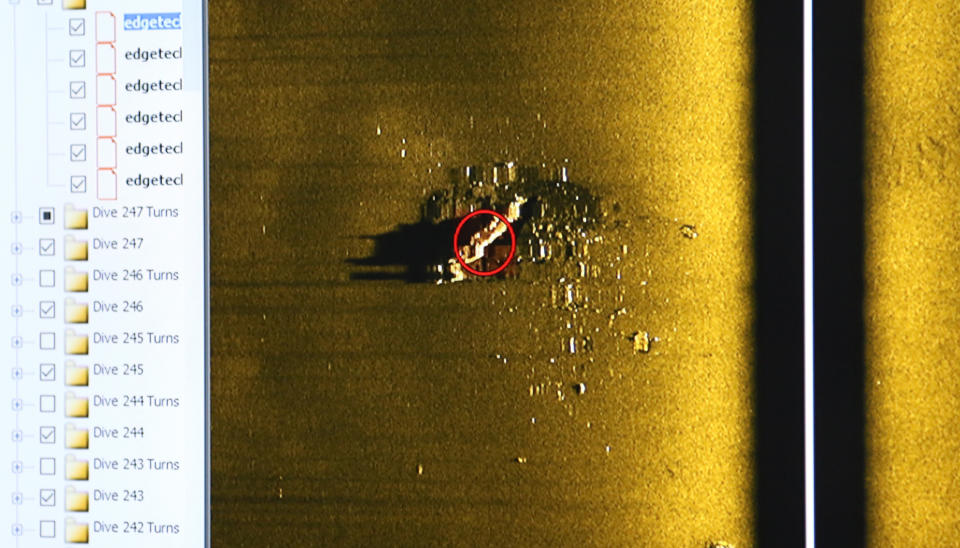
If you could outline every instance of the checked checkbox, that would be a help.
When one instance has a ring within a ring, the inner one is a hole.
[[[42,256],[51,256],[55,255],[55,239],[39,239],[39,254]]]
[[[56,372],[55,364],[49,363],[40,364],[39,371],[39,377],[40,381],[49,382],[55,381],[55,370]]]
[[[39,497],[40,506],[55,506],[56,502],[55,489],[41,489]]]
[[[87,190],[87,185],[86,176],[81,175],[77,176],[75,175],[70,177],[70,193],[85,193]]]
[[[82,144],[72,144],[70,147],[70,161],[77,162],[81,162],[86,161],[86,145]]]
[[[54,444],[56,440],[55,430],[55,426],[40,426],[40,434],[39,432],[40,443],[45,444]]]
[[[39,314],[40,318],[45,319],[50,319],[55,318],[55,301],[41,301],[39,304]]]
[[[85,20],[81,18],[71,18],[68,23],[70,36],[85,36]]]
[[[72,81],[69,85],[69,89],[70,97],[74,99],[84,99],[86,95],[86,86],[84,81]]]
[[[86,130],[86,114],[82,112],[78,113],[70,113],[70,129],[77,131]]]
[[[81,68],[85,66],[85,50],[70,50],[68,55],[70,67],[77,68]]]

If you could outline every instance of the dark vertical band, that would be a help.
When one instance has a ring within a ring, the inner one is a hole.
[[[864,8],[861,2],[821,2],[814,5],[814,245],[815,258],[814,291],[815,429],[816,525],[818,546],[861,547],[865,542],[864,356],[864,197],[863,186],[864,164]]]
[[[756,501],[758,546],[804,546],[804,479],[803,352],[804,347],[803,282],[803,8],[801,0],[787,2],[755,2],[754,7],[754,170],[755,190],[754,201],[756,277],[756,355],[755,378],[756,394],[757,492]]]

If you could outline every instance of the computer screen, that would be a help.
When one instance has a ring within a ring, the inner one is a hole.
[[[746,0],[285,0],[0,0],[0,547],[407,546],[814,546],[949,546],[957,544],[959,341],[956,332],[957,218],[960,11],[948,2],[750,2]]]
[[[0,384],[0,428],[4,437],[0,490],[5,500],[0,545],[21,548],[79,543],[100,546],[203,546],[208,536],[208,348],[206,27],[204,2],[169,0],[5,0],[0,7],[0,158],[0,224],[5,242],[0,324],[4,337],[0,352],[8,380]]]

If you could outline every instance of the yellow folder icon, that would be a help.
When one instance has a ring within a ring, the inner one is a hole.
[[[64,272],[65,290],[69,292],[88,292],[88,272],[77,271],[71,267],[67,267]]]
[[[67,323],[88,323],[88,305],[85,303],[76,303],[72,298],[67,298],[65,301],[64,314],[66,324]]]
[[[86,9],[86,0],[63,0],[62,4],[62,8],[66,10],[79,10]]]
[[[77,491],[75,488],[67,486],[65,490],[65,510],[73,512],[89,512],[89,496],[87,491]]]
[[[64,207],[64,228],[69,229],[88,229],[88,211],[85,209],[76,208],[70,204],[66,204]]]
[[[83,428],[78,428],[71,424],[67,424],[65,427],[65,439],[66,447],[72,449],[88,449],[89,445],[89,433],[87,429]]]
[[[65,364],[65,384],[68,386],[88,386],[89,374],[89,370],[87,366],[78,366],[72,361],[67,361]]]
[[[89,339],[87,335],[77,334],[72,330],[68,328],[65,332],[64,344],[65,346],[65,353],[69,355],[87,355],[89,351]]]
[[[78,459],[72,455],[67,455],[65,458],[65,476],[67,480],[81,481],[85,481],[89,479],[89,464],[87,460],[83,459]]]
[[[86,240],[78,240],[71,236],[66,236],[64,240],[65,258],[66,260],[79,261],[86,261],[88,258],[88,245]]]
[[[67,417],[77,417],[84,418],[89,416],[89,400],[85,397],[79,397],[70,391],[65,394],[65,412]]]
[[[79,522],[73,519],[66,519],[65,526],[64,540],[68,543],[81,543],[85,544],[89,542],[89,528],[88,524]]]

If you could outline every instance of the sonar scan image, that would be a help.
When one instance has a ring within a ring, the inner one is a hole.
[[[386,2],[260,3],[234,0],[210,4],[211,210],[213,534],[224,546],[525,546],[598,545],[747,547],[755,543],[752,165],[752,14],[742,2],[532,2]]]

